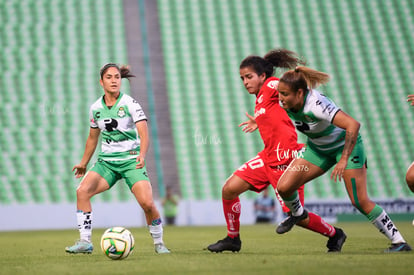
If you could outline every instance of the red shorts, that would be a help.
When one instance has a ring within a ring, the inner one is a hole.
[[[248,161],[233,173],[253,186],[253,191],[259,193],[270,185],[272,185],[275,191],[276,196],[280,203],[284,212],[288,212],[290,211],[285,205],[282,198],[280,196],[277,191],[277,184],[284,171],[292,160],[293,159],[289,159],[282,163],[281,163],[275,167],[271,167],[267,166],[259,155],[254,158]],[[304,205],[304,184],[298,190],[301,203]]]

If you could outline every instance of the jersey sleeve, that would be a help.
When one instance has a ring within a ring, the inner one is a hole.
[[[279,81],[279,79],[275,77],[270,77],[264,85],[265,85],[265,89],[266,93],[268,93],[270,98],[276,98],[278,101],[278,93],[277,88]]]
[[[134,123],[135,123],[142,120],[147,120],[147,118],[142,108],[138,102],[134,99],[132,99],[128,107]]]
[[[89,111],[89,113],[90,127],[93,128],[98,128],[98,125],[96,121],[95,120],[92,105]]]
[[[313,109],[313,112],[316,118],[323,120],[329,121],[331,124],[335,116],[340,109],[336,104],[327,97],[321,94],[319,94],[319,95],[314,103],[315,105]]]

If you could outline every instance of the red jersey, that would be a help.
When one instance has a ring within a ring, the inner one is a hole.
[[[278,92],[276,89],[279,79],[275,77],[270,77],[265,82],[257,95],[254,115],[260,134],[265,146],[263,150],[259,154],[266,164],[270,166],[273,166],[285,164],[297,156],[297,151],[303,146],[297,143],[297,134],[294,125],[284,109],[280,106],[279,101]]]

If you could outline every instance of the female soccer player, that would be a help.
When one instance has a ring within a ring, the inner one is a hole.
[[[249,56],[240,63],[240,76],[248,93],[256,96],[255,117],[248,115],[249,120],[239,125],[244,127],[243,132],[252,132],[258,128],[265,146],[263,150],[255,157],[244,164],[228,178],[222,189],[222,199],[224,214],[227,225],[227,237],[207,247],[211,252],[221,252],[227,250],[235,252],[241,250],[241,242],[239,234],[241,205],[240,204],[239,195],[249,190],[260,192],[271,184],[275,190],[280,177],[288,165],[300,152],[302,145],[297,143],[297,135],[292,122],[280,106],[277,88],[278,81],[277,77],[272,77],[275,67],[284,68],[291,68],[302,62],[295,53],[284,49],[277,49],[269,52],[263,58],[258,56]],[[319,233],[329,238],[327,245],[329,252],[340,252],[346,236],[342,230],[326,223],[319,216],[309,212],[307,218],[299,224],[308,229]],[[302,204],[304,200],[303,186],[299,190]],[[290,211],[284,207],[284,211]]]
[[[296,69],[285,72],[279,81],[278,89],[281,104],[295,122],[296,128],[308,137],[306,148],[302,156],[293,160],[289,167],[280,179],[277,190],[291,212],[290,216],[278,226],[277,232],[281,234],[287,232],[298,222],[307,216],[306,211],[300,202],[299,194],[296,190],[311,180],[323,174],[334,165],[331,177],[335,181],[344,179],[346,190],[353,205],[364,215],[387,237],[391,240],[391,246],[384,252],[391,252],[410,251],[411,249],[385,211],[368,197],[367,190],[367,161],[364,151],[362,139],[359,133],[360,123],[341,110],[328,98],[319,93],[314,88],[329,81],[329,75],[306,67],[296,67]]]
[[[406,182],[411,191],[414,192],[414,161],[409,167],[406,174]],[[407,96],[407,101],[412,103],[409,104],[412,105],[414,105],[414,94]]]
[[[132,77],[128,67],[110,63],[103,65],[100,71],[100,83],[105,93],[91,106],[89,114],[90,118],[90,132],[86,142],[84,154],[80,164],[74,166],[72,170],[77,178],[84,176],[77,190],[77,221],[81,239],[74,245],[66,248],[67,253],[92,253],[93,247],[91,241],[93,216],[90,200],[93,196],[109,189],[120,179],[124,178],[126,183],[144,211],[149,230],[154,242],[156,253],[170,253],[163,243],[163,229],[159,213],[153,201],[151,185],[146,170],[145,159],[149,144],[149,138],[147,124],[147,119],[139,103],[131,97],[120,92],[121,79]],[[102,133],[101,151],[98,156],[98,160],[85,175],[87,165],[95,151],[100,133]]]

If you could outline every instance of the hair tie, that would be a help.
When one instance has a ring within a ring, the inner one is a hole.
[[[296,66],[294,71],[297,73],[299,73],[299,66]]]

